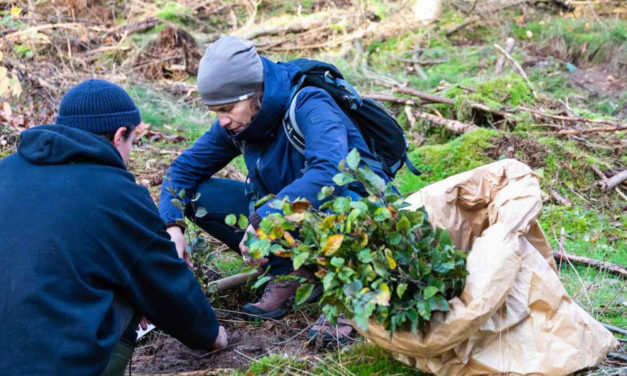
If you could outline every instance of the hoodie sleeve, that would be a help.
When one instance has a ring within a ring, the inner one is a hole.
[[[337,186],[333,181],[333,177],[339,172],[337,167],[340,161],[348,155],[348,138],[347,129],[345,124],[346,118],[340,114],[340,109],[329,94],[320,89],[308,87],[302,90],[297,99],[296,114],[296,120],[300,127],[306,141],[305,153],[306,169],[302,176],[283,188],[277,195],[278,199],[288,196],[292,201],[298,197],[307,199],[315,206],[319,206],[321,202],[316,197],[323,186],[335,186],[335,195],[341,195],[346,188],[345,186]],[[251,221],[256,222],[270,213],[278,211],[270,207],[269,201],[257,209],[257,215],[253,215]]]
[[[213,126],[196,141],[192,147],[186,150],[172,162],[162,183],[159,207],[161,217],[168,224],[173,223],[184,216],[177,207],[172,204],[173,195],[171,191],[178,192],[185,188],[186,194],[186,202],[192,197],[199,183],[209,178],[225,166],[235,157],[241,153],[232,139],[227,134],[217,121]]]
[[[191,348],[198,349],[211,349],[218,334],[219,325],[215,314],[202,291],[198,282],[188,268],[185,262],[177,257],[174,244],[168,240],[166,231],[161,231],[147,246],[143,254],[130,268],[130,281],[127,287],[127,293],[137,309],[156,326],[178,339]]]

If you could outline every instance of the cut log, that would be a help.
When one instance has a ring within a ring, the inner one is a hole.
[[[260,270],[255,270],[250,272],[237,274],[232,276],[227,277],[208,283],[207,287],[213,289],[217,292],[219,292],[237,287],[246,283],[250,279],[255,278],[260,275],[261,275],[262,271]]]
[[[603,261],[599,260],[592,259],[581,256],[574,255],[563,252],[557,251],[553,251],[554,258],[558,261],[567,260],[571,262],[588,266],[594,267],[601,270],[604,270],[612,274],[618,275],[624,278],[627,278],[627,267],[621,265]]]

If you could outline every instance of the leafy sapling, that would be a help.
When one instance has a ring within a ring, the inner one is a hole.
[[[325,203],[315,209],[307,200],[298,199],[292,202],[287,199],[273,201],[272,206],[282,211],[270,214],[261,221],[255,237],[249,237],[247,244],[251,257],[262,258],[272,254],[291,258],[295,269],[305,265],[317,266],[316,276],[321,280],[324,289],[320,302],[323,311],[331,322],[335,322],[340,312],[353,320],[364,331],[371,319],[385,326],[391,336],[398,330],[423,331],[435,312],[449,311],[448,301],[462,292],[467,273],[465,267],[465,253],[455,248],[446,230],[435,228],[429,224],[426,212],[422,209],[414,211],[404,210],[406,204],[393,188],[361,161],[359,153],[354,148],[338,166],[340,172],[332,179],[340,187],[357,182],[362,183],[369,196],[354,201],[345,196],[335,196],[336,187],[323,187],[317,198]],[[295,300],[297,304],[305,302],[313,290],[313,284],[305,283],[297,291]],[[235,224],[235,219],[231,218],[228,223]]]

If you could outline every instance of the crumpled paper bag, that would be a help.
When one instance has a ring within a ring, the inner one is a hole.
[[[570,298],[560,281],[551,248],[537,221],[542,205],[541,191],[537,177],[529,167],[519,161],[508,159],[483,166],[430,185],[411,195],[407,200],[413,210],[424,206],[433,225],[448,229],[452,240],[459,249],[470,251],[467,261],[468,276],[464,290],[460,296],[449,301],[450,312],[434,314],[425,333],[396,332],[390,343],[388,331],[374,321],[370,321],[368,331],[359,330],[362,335],[378,345],[393,352],[398,359],[410,365],[438,375],[565,375],[598,364],[617,343],[614,336]]]

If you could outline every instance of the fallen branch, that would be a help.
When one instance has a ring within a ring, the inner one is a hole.
[[[362,97],[371,99],[382,102],[390,102],[400,104],[402,104],[419,107],[423,102],[412,99],[408,98],[404,98],[387,95],[380,94],[376,93],[369,93],[362,95]]]
[[[587,258],[588,257],[579,256],[558,251],[553,251],[553,255],[555,259],[559,261],[566,260],[571,262],[593,267],[601,270],[605,270],[612,274],[618,275],[624,278],[627,278],[627,268],[621,265],[603,261]]]
[[[384,86],[387,86],[400,93],[411,95],[422,99],[424,103],[439,103],[453,105],[455,100],[439,96],[422,92],[414,89],[402,86],[394,85],[387,84],[383,83]],[[470,106],[472,109],[477,110],[482,112],[491,113],[499,116],[506,119],[511,119],[512,114],[507,112],[491,108],[483,104],[479,103],[472,103]]]
[[[579,117],[571,117],[556,115],[549,114],[536,110],[520,106],[519,109],[525,111],[526,111],[538,116],[550,119],[564,121],[568,122],[581,123],[600,124],[613,126],[618,127],[625,127],[626,125],[620,123],[607,120],[597,119],[591,119]]]
[[[237,274],[232,276],[227,277],[208,283],[207,287],[210,288],[215,289],[216,292],[220,292],[226,290],[234,288],[246,283],[250,279],[255,278],[260,275],[261,275],[262,271],[260,270],[255,270],[250,272]]]
[[[468,124],[464,123],[454,120],[430,114],[419,111],[415,111],[414,113],[416,117],[426,120],[436,125],[442,126],[447,130],[451,132],[456,134],[460,134],[475,130],[481,128],[473,124]]]
[[[553,132],[545,132],[546,134],[553,135],[575,135],[591,133],[606,132],[621,132],[627,130],[627,126],[616,126],[614,127],[588,128],[589,129],[564,129],[559,131]]]
[[[607,176],[597,167],[594,165],[590,165],[590,166],[597,175],[603,180],[607,180]],[[617,185],[614,189],[623,199],[627,201],[627,196],[622,192],[618,186]]]
[[[501,54],[500,54],[497,60],[495,71],[495,75],[500,75],[505,61],[505,55]],[[510,53],[511,53],[515,44],[515,40],[511,37],[507,39],[506,44],[505,52]]]
[[[296,23],[285,26],[276,26],[264,27],[252,30],[239,34],[241,38],[249,40],[255,39],[263,36],[280,35],[292,33],[297,33],[302,32],[321,25],[327,20],[325,19],[322,20],[305,22]]]
[[[509,60],[512,65],[516,68],[523,78],[528,85],[535,99],[536,97],[537,99],[537,94],[532,84],[528,78],[522,67],[520,65],[512,56],[501,47],[497,44],[494,44],[494,47],[503,55]]]
[[[608,191],[613,189],[623,182],[623,181],[627,180],[627,169],[616,174],[612,177],[611,178],[600,181],[599,184],[604,190]]]
[[[449,37],[453,35],[466,27],[475,23],[482,19],[478,16],[472,16],[461,23],[451,28],[445,32],[446,37]]]
[[[621,328],[608,324],[602,323],[603,326],[609,330],[613,332],[627,336],[627,330]]]

